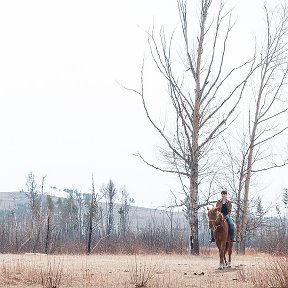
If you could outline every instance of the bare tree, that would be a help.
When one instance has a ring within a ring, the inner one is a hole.
[[[286,131],[288,127],[286,122],[288,109],[288,105],[287,96],[283,90],[287,83],[288,67],[287,59],[288,55],[287,43],[288,37],[288,12],[287,7],[283,6],[278,10],[271,12],[265,5],[266,27],[265,41],[259,54],[259,63],[253,77],[251,77],[252,82],[251,101],[249,112],[249,121],[247,129],[248,139],[246,139],[246,149],[243,154],[242,162],[244,165],[241,170],[239,182],[244,183],[242,198],[242,212],[238,217],[241,221],[239,228],[240,252],[245,253],[246,238],[248,218],[250,189],[252,176],[256,173],[265,171],[288,164],[287,159],[277,159],[274,149],[269,149],[269,144]],[[242,193],[242,188],[237,192]]]
[[[92,174],[92,192],[90,205],[89,210],[89,218],[88,229],[88,233],[87,252],[88,256],[91,252],[92,237],[93,227],[93,219],[94,217],[97,213],[97,209],[98,205],[97,200],[97,196],[95,192],[94,182],[94,178]]]
[[[52,228],[52,221],[53,217],[54,205],[52,198],[50,195],[47,195],[46,198],[47,220],[46,225],[46,229],[45,246],[45,253],[48,254],[50,245]]]
[[[106,214],[107,218],[106,225],[106,236],[108,236],[112,234],[114,226],[114,205],[115,199],[117,195],[117,190],[112,180],[110,179],[107,185],[102,187],[102,192],[106,200]]]
[[[36,182],[34,174],[30,172],[27,177],[26,185],[27,189],[26,195],[28,199],[29,203],[29,207],[31,211],[31,219],[30,224],[31,226],[27,240],[22,245],[26,244],[27,242],[31,240],[31,246],[30,246],[33,252],[36,252],[37,247],[39,244],[38,242],[39,238],[40,230],[39,232],[40,226],[39,221],[40,223],[41,202],[38,185]]]
[[[129,226],[129,212],[131,203],[133,203],[133,198],[130,198],[128,193],[125,187],[122,187],[121,190],[121,205],[118,211],[118,213],[120,217],[119,222],[120,222],[119,229],[120,227],[119,233],[121,236],[125,237]]]
[[[288,189],[286,188],[285,187],[283,194],[283,202],[285,206],[286,209],[288,205]]]
[[[166,145],[162,150],[166,167],[151,163],[138,154],[144,162],[154,168],[165,172],[172,173],[178,176],[188,201],[185,206],[189,208],[189,216],[191,247],[191,252],[199,255],[198,224],[198,213],[200,197],[199,190],[199,183],[203,184],[209,175],[215,175],[213,168],[216,160],[213,156],[213,147],[218,137],[233,121],[232,116],[243,94],[247,80],[250,76],[254,68],[254,59],[229,67],[225,60],[228,45],[228,41],[233,25],[230,11],[225,11],[223,1],[201,0],[197,4],[193,1],[177,0],[180,19],[183,50],[180,61],[176,57],[180,41],[177,38],[177,46],[173,46],[174,34],[168,40],[163,28],[156,37],[154,29],[147,35],[152,58],[158,70],[167,83],[169,97],[173,113],[169,113],[170,119],[173,119],[173,135],[154,121],[149,109],[144,92],[144,63],[141,72],[141,90],[130,89],[141,96],[146,116],[156,131],[160,134]],[[200,11],[198,21],[193,21],[198,10]]]

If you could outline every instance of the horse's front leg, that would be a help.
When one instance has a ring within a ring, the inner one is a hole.
[[[225,267],[229,266],[228,265],[228,263],[226,259],[226,250],[224,250],[224,257],[223,255]]]
[[[219,252],[219,255],[220,261],[218,269],[222,270],[224,268],[224,264],[225,248],[223,244],[223,242],[222,244],[221,242],[217,244]]]

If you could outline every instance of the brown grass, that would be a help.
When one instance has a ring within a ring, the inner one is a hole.
[[[204,249],[202,256],[182,255],[93,255],[88,256],[84,255],[22,255],[0,254],[0,287],[31,287],[48,288],[69,287],[130,288],[143,287],[164,288],[195,287],[210,288],[217,287],[244,288],[255,287],[253,282],[249,281],[249,276],[246,271],[251,271],[256,269],[258,264],[264,265],[269,257],[261,254],[257,254],[242,256],[232,255],[232,268],[228,268],[222,271],[218,270],[218,261],[217,249]]]
[[[268,287],[287,288],[288,286],[288,255],[282,256],[272,256],[266,257],[266,261],[263,263],[259,263],[255,269],[245,269],[238,272],[238,276],[242,281],[251,282],[255,288],[270,288]]]

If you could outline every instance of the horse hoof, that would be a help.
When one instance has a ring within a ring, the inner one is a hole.
[[[223,270],[224,268],[224,264],[220,264],[218,268],[219,270]]]

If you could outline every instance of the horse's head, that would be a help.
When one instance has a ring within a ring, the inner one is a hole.
[[[207,208],[208,210],[208,214],[209,228],[211,229],[214,225],[219,215],[220,207],[216,207],[212,208],[208,206]]]

